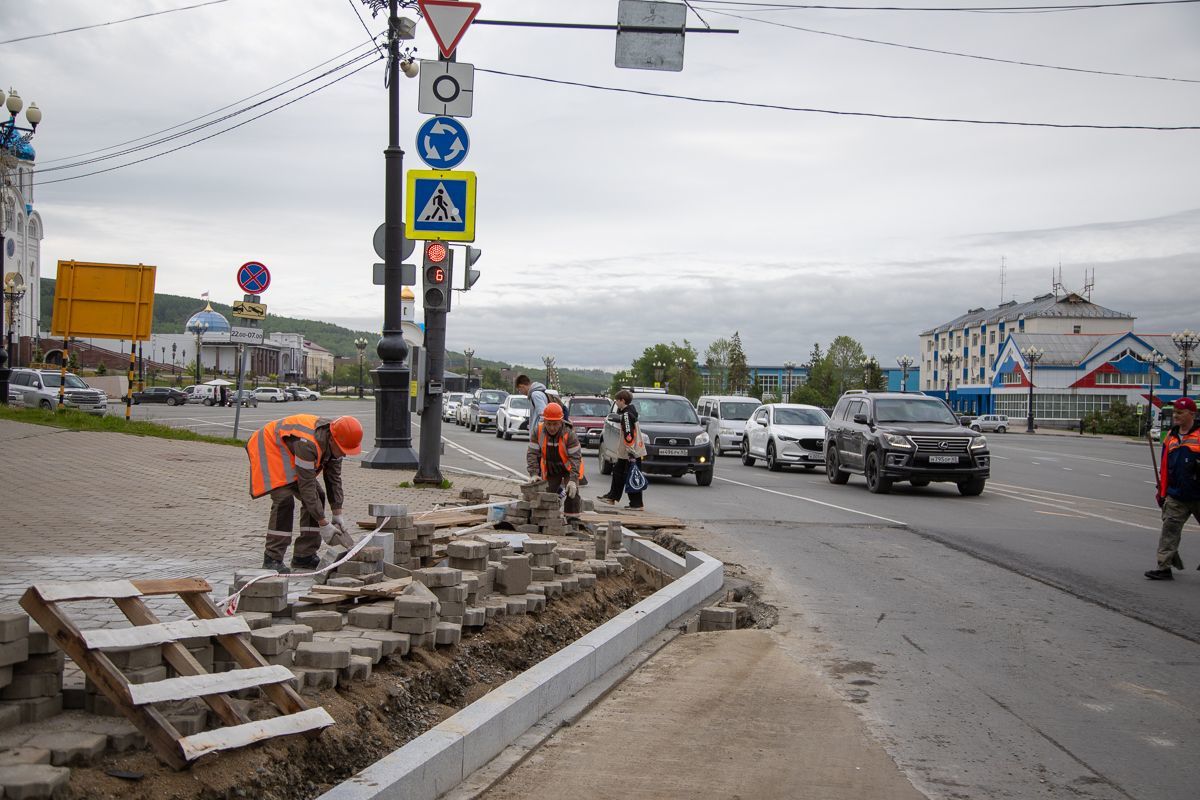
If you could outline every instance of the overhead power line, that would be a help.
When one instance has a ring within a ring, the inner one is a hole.
[[[1003,126],[1072,129],[1168,131],[1200,131],[1200,126],[1132,125],[1113,125],[1074,123],[1060,123],[925,116],[837,110],[727,99],[708,98],[601,85],[477,67],[476,72],[593,90],[710,104],[793,112],[896,120]]]
[[[855,36],[799,26],[781,22],[746,16],[718,10],[708,10],[712,14],[783,28],[842,39],[917,51],[992,62],[1047,69],[1100,75],[1175,82],[1200,83],[1200,79],[1194,79],[1099,70],[1038,63],[932,48]]]
[[[172,13],[228,2],[230,0],[206,0],[208,1],[191,5],[142,14],[131,17],[44,33],[28,35],[0,41],[0,45],[8,44],[87,30]]]
[[[738,1],[734,0],[702,0],[704,6],[735,6],[750,10],[830,10],[908,12],[999,13],[1007,12],[1020,13],[1043,13],[1047,12],[1089,10],[1146,6],[1161,6],[1196,3],[1200,0],[1126,0],[1122,2],[1055,5],[952,7],[878,6],[851,6]]]

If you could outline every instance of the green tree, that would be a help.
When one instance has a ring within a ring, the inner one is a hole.
[[[702,392],[702,386],[700,376],[696,368],[697,352],[688,340],[684,339],[682,346],[672,345],[676,353],[676,357],[670,379],[670,384],[674,392],[686,396],[694,404]]]
[[[750,382],[750,373],[745,352],[742,345],[739,332],[735,331],[730,341],[728,364],[728,387],[735,394],[746,391]]]
[[[104,362],[102,361],[97,364],[96,370],[96,374],[99,376],[103,376],[107,374],[107,368]]]
[[[764,388],[756,376],[754,380],[748,387],[748,395],[757,399],[765,402],[764,397]]]
[[[505,384],[499,367],[489,366],[483,368],[481,378],[481,388],[500,389],[511,392],[513,387]]]
[[[705,362],[710,378],[710,387],[713,394],[727,394],[729,390],[729,372],[731,343],[729,339],[719,338],[711,343],[705,352]]]
[[[862,361],[865,355],[861,344],[851,337],[842,335],[835,338],[828,348],[826,358],[831,374],[831,383],[836,392],[833,397],[834,402],[847,389],[861,386],[863,382]]]
[[[1084,430],[1096,433],[1129,436],[1138,436],[1141,426],[1141,418],[1137,410],[1122,399],[1118,399],[1105,411],[1090,412],[1084,416],[1082,423]]]
[[[836,389],[833,372],[829,362],[819,343],[814,343],[807,365],[809,374],[805,384],[792,392],[792,402],[828,407],[833,405],[839,395]]]

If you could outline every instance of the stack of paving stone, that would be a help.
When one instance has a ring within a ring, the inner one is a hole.
[[[336,579],[348,578],[358,582],[359,586],[378,582],[384,579],[383,570],[384,552],[382,547],[374,546],[366,546],[361,549],[348,561],[340,565],[328,581],[329,585],[354,585],[344,581],[334,583]]]
[[[407,634],[411,647],[434,648],[441,607],[439,599],[425,583],[415,579],[392,603],[391,631]]]
[[[17,724],[41,721],[61,712],[63,707],[63,683],[64,655],[46,633],[31,623],[27,614],[18,613],[0,615],[0,688],[0,730]]]
[[[509,506],[505,516],[505,521],[511,524],[516,532],[530,534],[563,535],[567,530],[566,523],[562,513],[562,501],[557,493],[549,492],[547,482],[542,480],[534,480],[521,485],[521,500]]]
[[[438,605],[437,618],[433,630],[434,644],[447,645],[457,644],[461,639],[461,629],[467,606],[467,599],[470,592],[470,586],[463,582],[463,570],[447,567],[426,567],[413,572],[413,586],[422,585],[436,598]],[[414,589],[414,594],[420,590]]]
[[[752,622],[749,606],[744,603],[731,601],[726,601],[713,606],[706,607],[701,610],[699,621],[699,632],[734,630],[745,627]]]
[[[265,570],[240,570],[234,572],[234,581],[229,590],[230,595],[240,591],[237,606],[238,611],[276,614],[285,611],[288,607],[288,580],[285,576],[261,577],[273,575],[273,571]],[[256,578],[262,578],[251,585],[250,581]]]
[[[394,504],[379,504],[371,503],[368,510],[377,522],[377,527],[382,524],[382,532],[392,534],[394,543],[391,564],[408,569],[420,568],[419,558],[414,558],[413,547],[418,545],[418,531],[413,519],[408,513],[406,506]]]
[[[460,491],[460,498],[473,505],[482,504],[488,502],[488,495],[482,488],[466,488]]]

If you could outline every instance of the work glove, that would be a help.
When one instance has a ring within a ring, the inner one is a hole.
[[[331,521],[334,526],[344,533],[348,533],[348,529],[343,515],[335,513],[332,517]]]
[[[331,523],[327,523],[320,527],[319,531],[322,541],[327,544],[331,544],[335,543],[335,538],[339,536],[342,532],[337,527]]]
[[[567,497],[573,498],[577,496],[578,492],[578,485],[576,481],[571,481],[567,483],[566,489]]]

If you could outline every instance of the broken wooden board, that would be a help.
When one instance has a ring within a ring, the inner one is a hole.
[[[677,518],[660,515],[654,515],[643,512],[605,512],[593,511],[580,514],[581,521],[592,523],[604,523],[615,521],[627,527],[682,528],[686,527],[684,522]]]
[[[346,599],[345,595],[323,594],[305,594],[298,597],[299,601],[310,604],[331,605],[335,605]]]
[[[413,581],[410,577],[404,577],[358,587],[345,587],[322,585],[315,585],[310,589],[310,593],[317,596],[326,596],[344,598],[359,597],[363,596],[384,597],[397,595]]]
[[[412,516],[415,523],[432,523],[435,528],[467,527],[479,524],[487,521],[487,513],[479,510],[465,511],[453,509],[444,509]],[[377,527],[378,522],[373,520],[368,521],[364,520],[357,523],[360,529],[373,530]]]

